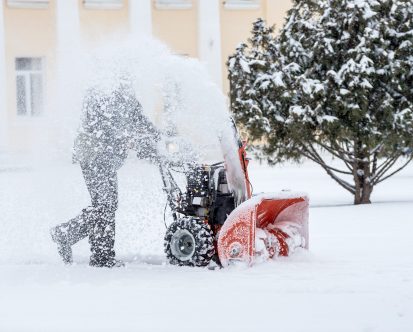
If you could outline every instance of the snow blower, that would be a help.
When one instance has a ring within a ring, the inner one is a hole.
[[[167,198],[167,203],[172,211],[173,223],[168,227],[164,240],[164,249],[169,263],[184,266],[207,266],[212,260],[223,267],[236,263],[251,265],[255,262],[281,256],[288,256],[298,247],[308,248],[308,218],[309,202],[306,195],[287,191],[276,194],[261,194],[252,196],[252,188],[248,175],[248,160],[245,149],[246,145],[238,139],[238,164],[231,162],[224,155],[224,161],[216,164],[205,164],[192,166],[185,172],[186,188],[184,192],[179,187],[172,174],[170,165],[166,162],[159,162],[159,168]],[[242,183],[241,189],[235,190],[231,183]],[[237,171],[237,166],[242,172]]]

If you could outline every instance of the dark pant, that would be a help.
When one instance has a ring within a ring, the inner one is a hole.
[[[114,246],[115,236],[115,211],[117,210],[118,200],[117,173],[113,167],[107,167],[107,163],[101,162],[90,164],[81,164],[82,171],[86,185],[91,197],[92,205],[82,210],[80,214],[66,223],[57,226],[59,233],[66,237],[66,239],[70,245],[74,244],[88,236],[92,254],[89,262],[94,265],[106,265],[115,258]]]

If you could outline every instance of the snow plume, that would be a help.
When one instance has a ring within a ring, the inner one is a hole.
[[[216,162],[224,160],[224,156],[235,165],[238,173],[242,176],[237,155],[237,147],[227,109],[226,98],[210,78],[205,68],[196,60],[174,54],[159,42],[149,39],[119,39],[108,41],[92,50],[81,47],[65,58],[66,63],[57,62],[60,82],[49,82],[57,91],[50,115],[40,119],[43,124],[37,140],[33,144],[33,153],[27,159],[32,171],[24,171],[17,176],[0,177],[0,208],[2,212],[0,227],[0,262],[59,262],[55,246],[49,235],[49,229],[59,223],[65,222],[79,214],[81,210],[90,204],[90,198],[85,186],[79,166],[71,164],[73,142],[80,124],[82,102],[86,92],[92,87],[102,92],[114,90],[126,81],[131,82],[135,95],[143,107],[144,112],[163,134],[173,133],[179,135],[178,145],[186,152],[189,145],[201,162]],[[163,241],[164,233],[163,214],[166,200],[159,172],[155,165],[134,158],[135,153],[129,152],[130,158],[119,172],[119,208],[117,212],[116,249],[120,257],[151,254],[163,255]],[[87,262],[89,253],[86,239],[74,247],[75,261],[79,261],[79,255]]]
[[[92,88],[103,93],[113,91],[126,82],[132,82],[134,92],[148,118],[162,131],[173,132],[191,144],[203,161],[222,161],[219,138],[226,131],[230,131],[231,127],[226,99],[219,88],[214,84],[205,67],[198,60],[174,54],[163,44],[153,39],[146,38],[128,37],[108,40],[92,49],[80,44],[76,52],[72,49],[67,53],[63,49],[58,52],[58,79],[49,83],[53,88],[54,98],[49,106],[50,112],[44,115],[31,147],[30,165],[34,160],[39,167],[43,167],[44,163],[69,161],[74,139],[80,124],[82,104],[87,91]]]
[[[205,159],[221,160],[222,156],[218,139],[222,132],[231,130],[225,97],[211,79],[205,68],[196,60],[186,57],[172,54],[163,44],[151,39],[142,39],[138,41],[125,40],[107,43],[90,54],[87,60],[89,64],[85,79],[88,87],[92,87],[104,91],[115,91],[119,85],[124,84],[125,80],[132,81],[134,91],[137,98],[142,105],[145,113],[157,126],[162,131],[174,131],[180,136],[191,142],[199,154]]]
[[[92,87],[107,91],[113,91],[127,79],[132,81],[135,94],[142,105],[145,113],[163,133],[175,134],[179,137],[173,141],[179,151],[188,152],[179,154],[184,161],[192,160],[195,153],[199,158],[199,162],[217,162],[225,160],[231,169],[234,176],[230,184],[234,190],[245,191],[242,172],[237,153],[238,149],[229,115],[225,97],[220,90],[213,82],[206,70],[197,60],[173,54],[162,44],[152,39],[142,39],[137,43],[126,40],[112,44],[106,44],[91,56],[88,76],[86,80]]]

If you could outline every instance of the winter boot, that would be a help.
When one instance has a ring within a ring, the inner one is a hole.
[[[123,261],[112,258],[106,260],[98,259],[94,259],[92,255],[89,264],[92,267],[105,267],[109,268],[118,267],[124,267],[125,265],[125,263]]]
[[[71,245],[69,243],[67,237],[61,230],[59,227],[55,227],[50,230],[51,237],[52,239],[57,245],[58,252],[62,259],[65,264],[72,264],[73,261]]]

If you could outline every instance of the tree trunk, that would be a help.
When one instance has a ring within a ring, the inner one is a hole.
[[[363,162],[358,164],[356,168],[355,166],[353,173],[355,184],[354,205],[362,204],[371,204],[370,197],[373,190],[373,186],[370,181],[370,168],[369,162]]]
[[[365,183],[360,186],[360,187],[356,192],[354,196],[354,203],[355,205],[364,204],[370,204],[371,202],[370,198],[373,190],[373,186],[368,183]]]

